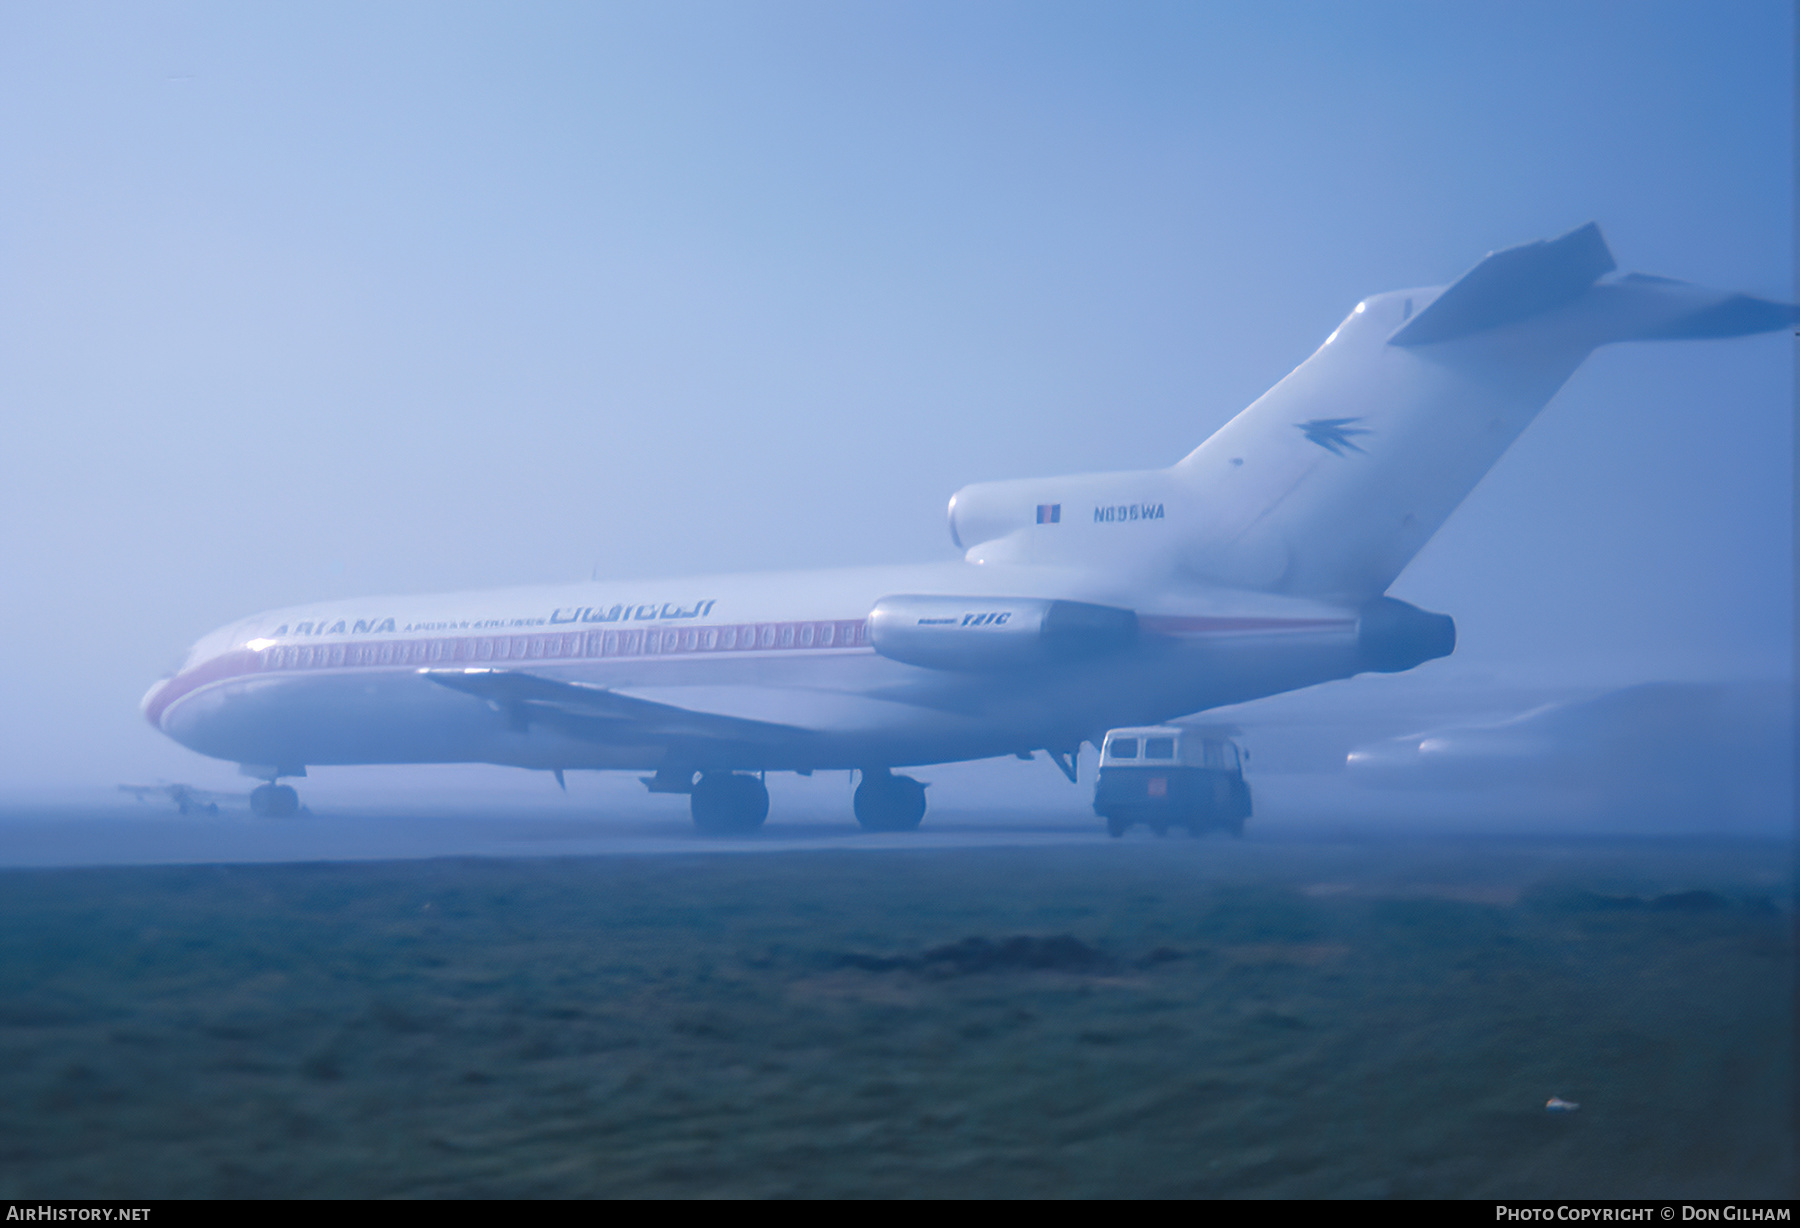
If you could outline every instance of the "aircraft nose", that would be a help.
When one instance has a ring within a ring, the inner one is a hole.
[[[145,693],[140,702],[140,711],[149,724],[160,732],[162,731],[161,718],[167,704],[168,692],[175,679],[169,676],[154,683]]]

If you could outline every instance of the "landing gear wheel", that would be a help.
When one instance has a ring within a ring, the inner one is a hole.
[[[1120,838],[1124,836],[1130,825],[1129,820],[1123,815],[1107,815],[1106,820],[1106,829],[1109,836],[1115,838]]]
[[[860,825],[868,831],[906,831],[918,829],[926,809],[925,784],[909,777],[895,776],[888,772],[865,771],[853,799],[854,812]]]
[[[250,793],[250,804],[252,812],[259,817],[271,818],[290,817],[299,812],[299,798],[296,790],[291,787],[270,783],[258,787]]]
[[[692,786],[691,811],[696,828],[706,835],[744,834],[755,830],[763,824],[769,810],[769,797],[764,783],[755,776],[731,773],[706,773]]]

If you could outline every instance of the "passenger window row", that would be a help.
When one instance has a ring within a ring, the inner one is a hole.
[[[766,623],[710,627],[659,628],[522,635],[485,636],[270,647],[260,655],[263,669],[298,669],[368,666],[423,666],[519,660],[617,658],[717,652],[867,647],[869,642],[866,623],[861,620]]]

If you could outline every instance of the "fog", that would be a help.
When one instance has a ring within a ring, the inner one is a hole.
[[[246,777],[153,731],[137,705],[201,635],[257,611],[320,600],[590,580],[956,559],[945,502],[969,482],[1171,465],[1310,355],[1366,295],[1452,282],[1489,252],[1598,224],[1622,268],[1793,302],[1794,10],[1792,4],[815,2],[0,6],[0,619],[11,644],[0,721],[0,1197],[1659,1197],[1792,1195],[1793,336],[1609,346],[1594,354],[1400,576],[1390,595],[1457,620],[1454,655],[1195,716],[1243,743],[1256,810],[1243,836],[1109,836],[1093,809],[1096,750],[1084,746],[1074,784],[1038,755],[910,769],[931,788],[920,831],[862,831],[847,772],[771,773],[769,821],[748,835],[699,835],[683,794],[649,794],[632,773],[457,766],[312,768],[297,816],[253,818]]]
[[[16,647],[0,721],[0,798],[96,797],[123,781],[176,780],[241,789],[233,771],[172,744],[141,721],[136,701],[199,634],[248,612],[312,599],[532,582],[952,558],[943,503],[967,481],[1171,463],[1303,359],[1365,293],[1452,280],[1488,251],[1598,220],[1623,267],[1791,300],[1792,9],[1788,6],[1416,6],[763,5],[259,7],[163,4],[106,10],[13,5],[0,30],[0,400],[7,428],[0,612]],[[1638,682],[1786,679],[1791,668],[1792,339],[1780,334],[1720,342],[1614,346],[1596,353],[1405,573],[1393,595],[1458,619],[1457,654],[1400,678],[1332,684],[1330,704],[1464,694],[1586,694]],[[945,769],[934,808],[1066,787],[1043,762]],[[374,805],[384,770],[339,769],[308,787]],[[491,770],[531,799],[556,798],[543,778]],[[623,781],[578,785],[577,798],[632,794]]]

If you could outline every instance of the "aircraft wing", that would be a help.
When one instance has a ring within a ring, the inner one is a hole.
[[[535,718],[573,718],[597,734],[606,734],[608,724],[618,733],[760,741],[791,737],[803,730],[775,722],[704,711],[582,683],[557,680],[519,671],[484,668],[425,669],[418,672],[435,683],[488,701],[523,726]]]
[[[746,742],[788,741],[811,734],[885,728],[909,705],[833,691],[751,686],[698,686],[615,689],[552,679],[524,672],[489,668],[420,670],[431,682],[485,699],[521,723],[548,718],[595,737],[691,737]]]

